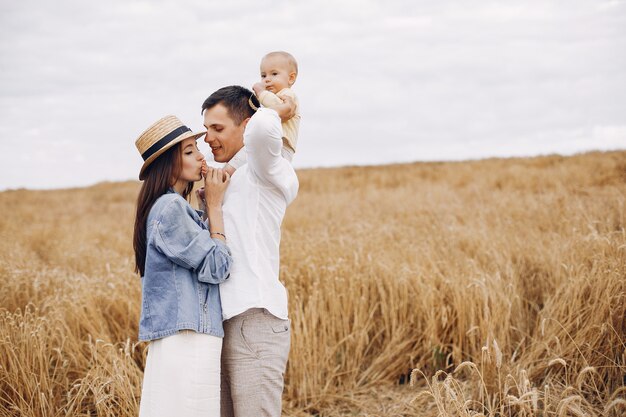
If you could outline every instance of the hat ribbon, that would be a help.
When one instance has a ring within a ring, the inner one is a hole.
[[[191,129],[184,125],[175,129],[171,132],[152,145],[143,153],[142,152],[142,157],[144,161],[146,160],[155,153],[163,147],[168,143],[182,134],[186,132],[191,131]]]

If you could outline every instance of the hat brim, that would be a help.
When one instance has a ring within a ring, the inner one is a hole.
[[[166,151],[175,145],[179,143],[184,140],[191,138],[197,139],[205,135],[206,131],[202,132],[186,132],[182,134],[168,143],[144,161],[139,174],[139,179],[144,181],[145,177],[145,171],[150,164]]]

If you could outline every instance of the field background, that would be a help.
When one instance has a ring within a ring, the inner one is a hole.
[[[284,414],[295,416],[470,416],[622,416],[626,410],[626,151],[545,157],[298,171],[301,192],[284,219],[281,249],[281,278],[288,288],[293,329],[284,400]],[[17,190],[0,193],[0,416],[130,416],[137,415],[146,345],[136,343],[140,300],[140,279],[134,274],[131,236],[138,182],[100,184],[89,188],[48,191]]]

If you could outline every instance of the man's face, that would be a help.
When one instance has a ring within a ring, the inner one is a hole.
[[[244,120],[238,127],[228,113],[227,107],[220,103],[204,111],[204,125],[207,130],[205,141],[211,148],[215,162],[228,162],[243,146],[243,135],[248,119]]]

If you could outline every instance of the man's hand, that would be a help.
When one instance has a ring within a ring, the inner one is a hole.
[[[293,99],[287,95],[277,95],[277,97],[281,99],[283,103],[269,107],[274,110],[278,113],[278,114],[282,122],[284,122],[290,119],[295,116],[296,110],[296,105]]]

